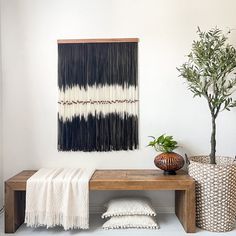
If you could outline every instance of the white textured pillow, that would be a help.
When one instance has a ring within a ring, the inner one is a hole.
[[[128,197],[124,198],[121,198],[113,199],[108,202],[106,206],[107,207],[107,211],[102,215],[102,218],[113,217],[111,216],[138,215],[143,215],[156,216],[156,212],[154,210],[151,206],[150,200],[146,198],[135,198]]]
[[[144,216],[135,215],[131,216],[115,216],[110,219],[103,224],[103,229],[115,229],[124,228],[122,229],[129,228],[136,228],[155,229],[159,229],[159,226],[154,220],[151,216]]]

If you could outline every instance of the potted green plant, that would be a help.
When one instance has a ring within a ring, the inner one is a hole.
[[[198,156],[190,157],[189,173],[196,181],[196,195],[197,213],[196,222],[198,227],[212,231],[223,232],[232,230],[234,226],[236,215],[236,165],[233,157],[224,157],[216,156],[216,120],[221,111],[229,110],[236,105],[236,101],[231,97],[236,87],[236,79],[235,75],[236,61],[236,49],[227,42],[228,39],[219,28],[214,28],[206,32],[201,31],[198,27],[197,33],[200,39],[193,41],[191,53],[188,56],[188,61],[178,68],[181,77],[187,81],[188,88],[194,95],[194,97],[201,97],[205,99],[210,111],[212,128],[210,145],[211,149],[210,154],[205,156]]]
[[[162,153],[156,156],[154,160],[154,164],[159,168],[162,170],[164,170],[164,174],[171,175],[175,175],[177,170],[181,169],[184,165],[184,161],[183,157],[172,151],[179,147],[176,145],[178,144],[173,138],[173,136],[168,136],[164,134],[156,138],[154,136],[150,136],[153,140],[149,142],[148,146],[150,146],[154,148],[157,152],[162,152]]]

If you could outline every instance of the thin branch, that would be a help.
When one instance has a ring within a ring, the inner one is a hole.
[[[207,99],[208,105],[212,116],[214,114],[214,110],[212,106],[211,101],[212,100],[209,96],[208,92],[206,90],[204,97]]]
[[[219,112],[220,112],[221,104],[219,105],[218,106],[215,113],[214,114],[214,118],[216,118],[217,117]]]

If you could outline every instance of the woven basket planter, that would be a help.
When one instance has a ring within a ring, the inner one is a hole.
[[[227,157],[217,157],[216,160],[217,164],[213,165],[209,164],[210,160],[208,156],[193,156],[195,157],[190,157],[189,174],[191,176],[195,179],[196,183],[196,223],[198,227],[209,231],[218,232],[222,232],[231,231],[234,227],[236,219],[236,163],[233,158]]]

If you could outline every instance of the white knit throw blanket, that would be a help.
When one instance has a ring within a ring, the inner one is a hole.
[[[94,171],[90,169],[60,168],[42,168],[27,180],[26,193],[26,200],[25,223],[30,227],[46,226],[47,228],[57,226],[63,226],[65,230],[74,229],[89,229],[89,181]]]

